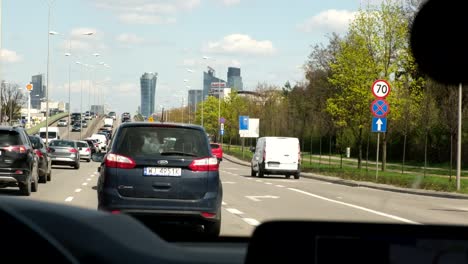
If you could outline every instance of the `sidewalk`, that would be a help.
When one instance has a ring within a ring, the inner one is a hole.
[[[336,177],[320,175],[315,173],[301,172],[301,177],[317,180],[324,181],[336,184],[344,185],[352,187],[361,187],[381,190],[402,193],[443,198],[459,199],[463,199],[468,200],[468,195],[455,193],[434,191],[418,189],[414,189],[398,187],[390,185],[374,183],[370,182],[363,182],[351,180],[346,180]],[[223,158],[229,161],[242,166],[250,167],[250,162],[243,161],[237,158],[227,154],[223,154]]]

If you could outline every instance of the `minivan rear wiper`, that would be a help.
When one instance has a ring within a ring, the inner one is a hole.
[[[193,153],[189,153],[176,151],[167,151],[169,152],[164,152],[160,153],[160,155],[165,156],[174,155],[187,156],[198,157],[198,155]]]

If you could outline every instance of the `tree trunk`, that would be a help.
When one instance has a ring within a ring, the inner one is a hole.
[[[427,159],[427,148],[428,136],[428,132],[426,129],[425,138],[424,155],[424,178],[426,175]]]
[[[358,169],[361,169],[362,167],[362,135],[363,129],[361,126],[359,129],[358,141],[357,139],[358,145]]]
[[[313,148],[313,138],[311,134],[310,141],[310,150],[309,163],[311,166],[312,162]]]
[[[329,167],[331,167],[331,163],[332,147],[332,137],[330,133],[329,138]]]
[[[382,163],[381,170],[384,171],[385,171],[386,167],[387,151],[387,132],[383,133],[382,151]]]
[[[405,159],[406,157],[406,149],[407,137],[407,133],[405,133],[404,136],[403,148],[402,163],[402,174],[404,174]]]
[[[232,143],[232,136],[230,136],[229,141],[228,150],[230,150]]]
[[[321,165],[322,147],[322,137],[320,134],[319,147],[319,169]]]

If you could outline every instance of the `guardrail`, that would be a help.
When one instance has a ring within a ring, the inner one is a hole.
[[[65,117],[68,117],[69,114],[67,113],[60,113],[62,114],[57,114],[48,118],[48,121],[49,125],[50,125]],[[40,129],[41,128],[46,126],[46,121],[42,121],[42,122],[35,126],[29,129],[27,129],[27,133],[31,135],[38,133]]]

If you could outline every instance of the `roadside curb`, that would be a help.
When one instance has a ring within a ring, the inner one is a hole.
[[[382,184],[365,182],[360,182],[352,180],[347,180],[335,177],[329,176],[320,175],[312,173],[302,172],[301,177],[327,182],[335,184],[345,185],[351,187],[358,187],[374,189],[392,192],[411,194],[415,195],[428,196],[440,198],[448,198],[453,199],[468,200],[468,195],[453,193],[431,191],[427,190],[415,189],[411,189],[405,188]],[[233,163],[243,166],[250,167],[250,163],[240,160],[234,157],[224,153],[223,158]]]

